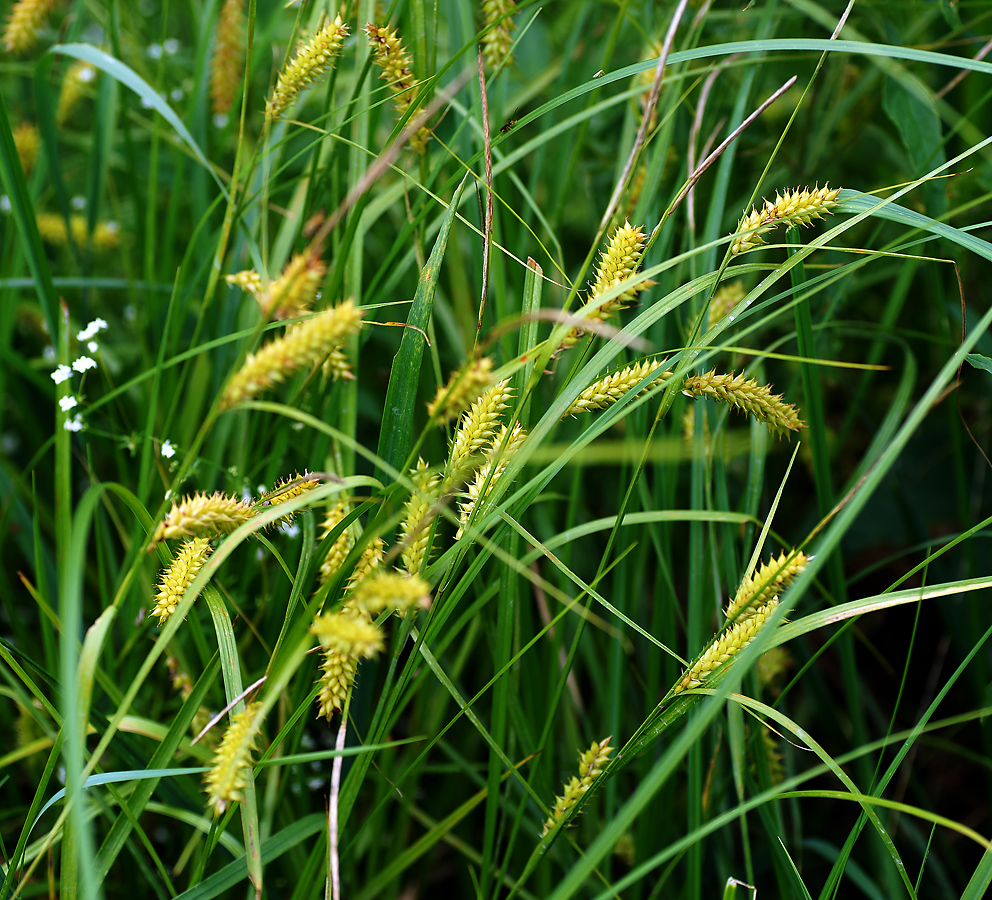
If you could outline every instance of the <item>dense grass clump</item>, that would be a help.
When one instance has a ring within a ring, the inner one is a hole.
[[[0,540],[0,897],[554,898],[983,896],[992,879],[990,672],[990,262],[989,14],[982,3],[759,3],[515,4],[511,1],[326,5],[220,0],[200,6],[74,5],[15,0],[6,19],[0,105],[0,380]]]

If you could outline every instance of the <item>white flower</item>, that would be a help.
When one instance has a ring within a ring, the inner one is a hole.
[[[168,459],[175,455],[176,449],[169,439],[167,440],[161,445],[160,452],[163,457]]]
[[[68,419],[64,422],[64,429],[71,432],[77,432],[81,430],[83,426],[82,420],[82,416],[77,414],[76,416]]]
[[[96,353],[100,347],[96,341],[88,341],[87,346],[88,350],[92,353]]]
[[[71,371],[68,365],[60,364],[52,374],[51,372],[51,376],[56,385],[68,380],[71,376]]]
[[[176,38],[171,38],[164,41],[163,48],[166,54],[171,55],[175,55],[180,48],[180,43]]]
[[[152,59],[158,59],[162,57],[163,49],[161,45],[155,43],[148,46],[147,55]]]
[[[78,405],[78,399],[70,395],[60,398],[59,405],[63,412],[67,412]]]
[[[218,113],[214,115],[212,120],[215,127],[222,128],[228,124],[229,118],[227,114],[222,113]],[[9,199],[8,201],[8,209],[9,207]]]
[[[77,334],[77,339],[81,341],[87,341],[96,336],[99,332],[108,328],[108,323],[101,318],[96,318]]]
[[[8,194],[4,194],[0,196],[0,212],[7,213],[11,212],[12,208],[12,204]]]
[[[86,198],[81,195],[76,195],[71,200],[71,204],[72,208],[78,211],[84,210],[86,206]]]
[[[92,358],[85,356],[81,356],[72,363],[72,368],[79,373],[83,373],[91,368],[95,368],[97,364]]]
[[[90,66],[88,66],[79,70],[78,77],[81,82],[87,83],[93,81],[96,76],[96,69]]]

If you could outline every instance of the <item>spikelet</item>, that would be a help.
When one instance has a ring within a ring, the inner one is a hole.
[[[725,317],[744,297],[746,292],[743,282],[739,280],[731,283],[722,285],[715,294],[709,305],[707,329],[711,328]]]
[[[256,511],[285,503],[313,490],[321,484],[320,480],[305,472],[302,476],[297,473],[287,477],[276,483],[272,491],[264,495],[255,505]],[[278,518],[269,524],[268,528],[276,529],[290,523],[295,513]]]
[[[434,399],[427,406],[428,415],[436,419],[437,424],[441,425],[461,415],[493,384],[492,374],[493,362],[488,356],[471,360],[459,369],[453,372],[444,386],[438,388]]]
[[[175,611],[188,587],[202,568],[212,551],[209,540],[205,538],[197,537],[184,542],[179,548],[171,564],[161,572],[159,587],[151,613],[159,618],[160,624],[164,623]]]
[[[13,129],[13,135],[16,149],[24,174],[28,175],[33,168],[36,161],[40,144],[40,137],[37,127],[31,123],[22,122]]]
[[[50,11],[54,8],[56,0],[17,0],[11,8],[3,36],[4,50],[9,53],[24,54],[31,50],[37,44],[40,32]]]
[[[382,651],[384,643],[382,631],[364,614],[347,609],[319,616],[315,619],[310,629],[311,633],[317,636],[324,650],[335,650],[341,654],[370,658]]]
[[[258,301],[263,291],[263,285],[261,277],[258,272],[253,270],[244,270],[225,276],[225,280],[228,284],[238,287],[249,293]]]
[[[84,95],[87,85],[95,80],[98,73],[96,68],[92,64],[78,59],[67,70],[62,83],[56,115],[56,122],[61,127],[65,126],[77,105]]]
[[[646,239],[643,226],[632,226],[626,220],[624,225],[617,227],[607,247],[601,254],[594,282],[585,305],[592,304],[611,289],[635,274],[640,263]],[[602,322],[631,305],[639,294],[654,284],[653,280],[645,279],[602,305],[586,317],[582,324],[570,330],[563,340],[558,352],[574,345],[579,339],[588,322]]]
[[[471,457],[491,441],[497,430],[500,415],[506,408],[512,394],[508,380],[502,380],[483,393],[462,416],[458,426],[453,444],[446,483],[456,481],[463,477],[466,468],[470,463]]]
[[[502,425],[486,451],[484,461],[468,486],[465,499],[459,502],[459,527],[454,539],[459,540],[479,501],[489,494],[493,486],[503,474],[510,459],[521,448],[527,434],[518,421],[509,433],[506,424]]]
[[[279,277],[270,283],[268,290],[260,290],[256,295],[263,316],[278,319],[296,318],[311,309],[326,275],[327,268],[317,253],[298,253],[287,263]]]
[[[367,23],[366,31],[376,64],[384,70],[380,78],[387,82],[389,89],[396,97],[394,105],[398,119],[402,118],[410,107],[414,99],[415,78],[412,70],[412,60],[409,53],[404,47],[395,30],[391,28]],[[431,133],[429,128],[422,125],[410,139],[410,148],[423,155]]]
[[[432,522],[436,515],[435,505],[439,499],[437,490],[440,480],[437,474],[430,471],[424,459],[418,459],[417,467],[410,472],[414,488],[404,507],[404,516],[400,533],[401,557],[405,570],[410,574],[419,574],[428,559],[428,546]]]
[[[211,59],[210,90],[212,112],[216,115],[224,115],[229,112],[236,96],[241,91],[244,68],[245,52],[245,27],[244,0],[224,0],[218,20],[215,37],[213,55]]]
[[[255,516],[255,511],[250,504],[217,492],[210,495],[198,492],[191,497],[187,496],[178,504],[174,502],[170,511],[155,530],[151,547],[165,539],[170,539],[186,535],[214,535],[231,532]]]
[[[564,786],[563,795],[556,797],[551,814],[544,824],[541,834],[542,838],[555,826],[589,789],[600,774],[614,748],[609,746],[611,736],[598,742],[594,742],[589,749],[579,756],[579,776],[574,776]]]
[[[355,539],[349,528],[345,528],[335,540],[320,566],[320,580],[323,584],[340,569],[355,543]],[[350,503],[346,497],[342,497],[337,503],[327,514],[321,525],[321,540],[327,537],[336,526],[342,521],[349,511]]]
[[[725,610],[728,622],[748,613],[749,608],[756,604],[760,605],[778,596],[805,569],[809,558],[803,552],[794,550],[788,553],[783,550],[777,558],[773,557],[766,563],[760,564],[752,575],[743,579],[733,599]]]
[[[229,802],[239,802],[242,798],[242,791],[248,786],[250,779],[251,752],[255,746],[256,730],[253,726],[252,720],[259,707],[260,703],[253,703],[232,717],[231,723],[215,753],[211,767],[205,776],[206,790],[210,805],[217,816],[223,814]]]
[[[243,366],[232,378],[225,391],[220,404],[221,409],[227,409],[252,398],[297,370],[310,368],[320,362],[359,329],[363,313],[349,299],[336,307],[317,314],[307,321],[291,325],[283,337],[277,338],[265,345],[255,354],[249,354]]]
[[[487,30],[483,38],[483,56],[485,65],[491,69],[502,63],[509,55],[513,44],[511,34],[516,27],[511,16],[516,10],[516,4],[511,0],[483,0],[481,4],[484,24]]]
[[[325,378],[329,377],[335,380],[354,380],[354,375],[346,353],[341,349],[334,349],[327,356],[322,366],[322,371]]]
[[[380,536],[375,536],[364,548],[360,557],[348,579],[345,587],[346,591],[354,591],[380,567],[384,558],[385,542]]]
[[[359,656],[329,648],[323,655],[319,680],[320,688],[317,695],[318,717],[325,717],[329,723],[335,714],[343,709],[347,697],[356,679]]]
[[[702,375],[692,376],[683,383],[682,390],[687,396],[706,397],[728,403],[766,423],[771,430],[780,434],[801,430],[805,425],[794,406],[785,402],[781,395],[774,395],[770,386],[758,384],[757,379],[748,379],[745,375],[717,374],[713,370]]]
[[[67,229],[65,219],[61,215],[49,213],[38,213],[36,219],[38,230],[43,240],[55,246],[66,246],[69,240],[70,228],[73,241],[77,246],[84,248],[90,246],[99,251],[115,249],[119,244],[119,228],[115,222],[99,223],[91,236],[88,230],[87,218],[79,214],[70,216],[69,229]]]
[[[378,570],[362,581],[349,598],[349,604],[366,614],[374,617],[387,610],[403,615],[417,605],[426,609],[430,606],[429,586],[421,577],[397,571],[386,572]]]
[[[270,121],[281,115],[297,98],[303,89],[321,79],[333,64],[335,59],[340,53],[348,28],[339,15],[332,21],[328,20],[318,32],[308,41],[304,40],[299,43],[295,57],[280,74],[274,91],[266,106],[266,121]]]
[[[605,408],[617,402],[646,377],[661,368],[663,362],[656,360],[644,360],[619,370],[595,382],[583,391],[565,412],[562,417]],[[671,374],[670,371],[662,373],[662,378],[668,379]]]
[[[737,621],[711,643],[697,661],[693,664],[673,690],[675,694],[699,686],[714,672],[749,644],[777,607],[778,603],[777,597],[756,608],[752,614]]]
[[[760,211],[754,208],[739,221],[736,231],[736,236],[731,245],[731,254],[738,254],[755,248],[763,242],[762,236],[781,224],[807,226],[837,205],[836,200],[840,189],[831,190],[826,186],[811,191],[807,188],[786,191],[784,195],[777,194],[774,202],[766,200]]]

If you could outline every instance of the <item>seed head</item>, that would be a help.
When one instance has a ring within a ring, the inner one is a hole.
[[[327,553],[320,567],[320,580],[323,584],[339,570],[356,542],[350,528],[345,528],[339,535]],[[350,503],[346,497],[342,497],[337,503],[327,514],[321,525],[321,540],[327,537],[344,518],[350,510]]]
[[[355,682],[360,657],[355,654],[346,653],[333,649],[324,651],[319,681],[320,687],[317,697],[318,714],[330,722],[335,714],[343,709],[347,696]]]
[[[431,472],[423,459],[418,459],[418,464],[410,473],[414,488],[404,507],[404,516],[400,534],[401,556],[405,570],[410,574],[419,574],[428,558],[428,545],[432,522],[436,515],[435,507],[439,497],[437,489],[440,479],[437,473]]]
[[[23,170],[26,176],[33,169],[40,145],[40,136],[36,126],[28,122],[22,122],[13,129],[13,135],[16,149]]]
[[[232,717],[231,722],[216,752],[210,769],[205,776],[206,790],[210,804],[216,815],[223,814],[229,802],[236,802],[242,800],[242,792],[249,782],[251,761],[250,755],[255,745],[256,730],[251,723],[260,704],[254,703]]]
[[[321,287],[327,270],[326,266],[317,253],[301,253],[295,255],[286,265],[279,277],[270,283],[268,290],[260,290],[256,295],[262,314],[266,317],[281,319],[295,318],[310,310]]]
[[[48,15],[56,4],[56,0],[17,0],[11,8],[3,36],[4,50],[9,53],[22,54],[29,52],[37,44],[40,32]]]
[[[744,297],[746,292],[743,282],[738,280],[721,286],[715,294],[709,305],[707,329],[711,328],[725,317]]]
[[[412,68],[412,58],[393,28],[367,23],[365,30],[377,65],[384,70],[380,78],[388,83],[389,89],[396,97],[394,105],[398,119],[404,116],[414,100],[414,88],[416,80]],[[422,126],[410,139],[410,147],[420,154],[424,152],[431,133],[429,128]]]
[[[447,482],[457,481],[463,476],[466,466],[470,464],[470,458],[491,441],[497,429],[501,413],[505,410],[512,395],[508,380],[503,380],[485,391],[462,416],[457,429],[452,449],[448,472]]]
[[[509,433],[506,424],[502,425],[485,452],[483,463],[477,471],[468,486],[465,499],[459,502],[459,519],[460,525],[456,534],[456,540],[460,539],[464,528],[468,523],[479,501],[490,494],[493,486],[503,474],[510,459],[521,448],[527,434],[518,421]]]
[[[63,79],[56,115],[56,122],[60,127],[65,126],[78,103],[82,98],[86,90],[86,85],[94,81],[97,75],[97,69],[87,62],[78,59],[68,69]]]
[[[777,194],[774,202],[766,200],[760,210],[753,209],[739,221],[736,236],[731,245],[731,254],[737,254],[753,249],[762,243],[762,236],[781,224],[807,226],[837,205],[836,200],[840,189],[830,189],[826,186],[812,190],[805,188],[786,191],[784,195]]]
[[[663,362],[656,360],[644,360],[619,370],[595,382],[583,391],[565,412],[562,417],[605,408],[617,402],[646,377],[661,368]],[[660,376],[665,380],[672,375],[668,370]]]
[[[245,53],[245,27],[244,0],[224,0],[218,20],[211,64],[210,91],[212,112],[216,115],[227,114],[230,110],[235,97],[240,91],[243,77]]]
[[[483,37],[483,60],[488,68],[493,69],[509,57],[512,46],[512,32],[516,27],[511,16],[516,10],[516,4],[511,0],[482,0],[483,25],[488,29]]]
[[[387,610],[403,615],[415,606],[428,607],[430,603],[429,586],[421,577],[396,571],[388,572],[379,572],[373,574],[362,582],[351,595],[349,601],[357,609],[373,617]]]
[[[205,538],[196,537],[184,542],[179,548],[171,564],[160,574],[159,587],[151,613],[159,618],[160,624],[165,622],[175,611],[187,589],[202,568],[212,551],[209,540]]]
[[[431,417],[435,417],[438,424],[443,424],[461,415],[493,384],[492,374],[493,362],[488,356],[471,360],[462,367],[452,373],[446,385],[439,387],[433,401],[428,404],[427,411]]]
[[[334,63],[335,58],[340,54],[343,42],[348,33],[348,28],[339,15],[333,21],[329,20],[309,41],[300,41],[295,57],[280,74],[275,90],[266,107],[266,120],[270,121],[281,115],[296,99],[303,89],[321,79]]]
[[[774,395],[770,386],[758,384],[757,379],[748,379],[745,375],[717,374],[712,370],[705,374],[688,378],[683,385],[683,392],[689,396],[704,396],[719,401],[728,403],[766,423],[770,429],[780,434],[801,430],[805,425],[794,406],[785,402],[781,395]]]
[[[750,608],[756,605],[760,605],[778,597],[806,567],[809,558],[801,551],[792,550],[791,552],[782,551],[777,558],[773,557],[766,563],[760,564],[752,575],[743,579],[733,599],[727,607],[726,618],[730,621],[750,614]]]
[[[163,540],[188,535],[214,535],[231,532],[255,516],[255,510],[251,505],[235,498],[226,496],[219,492],[209,495],[198,492],[191,497],[187,496],[178,504],[174,502],[170,511],[156,529],[152,539],[152,546]]]
[[[335,650],[342,654],[368,658],[373,657],[383,649],[383,635],[379,628],[364,614],[350,610],[344,610],[318,616],[309,630],[317,636],[324,650]]]
[[[551,814],[544,824],[541,837],[545,836],[565,815],[589,789],[600,774],[614,748],[609,746],[610,736],[599,742],[594,742],[589,749],[579,756],[579,776],[574,776],[564,786],[563,794],[557,797]]]
[[[261,498],[255,505],[256,510],[268,508],[287,502],[313,490],[321,484],[320,480],[307,473],[302,476],[298,474],[289,476],[276,483],[273,490]],[[270,523],[268,527],[274,529],[284,526],[292,521],[294,513],[279,518]]]

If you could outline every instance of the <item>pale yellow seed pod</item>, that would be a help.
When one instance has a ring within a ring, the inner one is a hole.
[[[493,383],[492,373],[493,361],[488,357],[481,357],[470,361],[459,369],[453,372],[444,386],[438,388],[434,399],[427,406],[428,415],[435,418],[438,424],[443,424],[463,414]]]
[[[579,760],[579,775],[573,777],[565,784],[563,794],[556,798],[551,814],[544,824],[541,837],[545,836],[566,814],[590,788],[609,760],[609,755],[615,749],[608,745],[612,737],[608,737],[599,742],[594,742],[589,749],[581,754]]]
[[[151,613],[159,618],[160,623],[164,623],[175,611],[187,589],[202,568],[212,551],[209,540],[201,537],[196,537],[183,543],[179,548],[171,564],[161,572],[159,587]]]
[[[805,568],[809,559],[803,552],[794,550],[789,553],[782,551],[777,558],[773,557],[769,562],[760,564],[752,575],[744,578],[726,611],[727,620],[733,620],[749,613],[749,607],[764,604],[786,589]]]
[[[659,360],[643,360],[596,381],[582,392],[564,413],[563,417],[605,408],[617,402],[646,377],[661,368],[662,364]],[[665,379],[671,377],[671,372],[664,372],[661,377]]]
[[[253,719],[260,705],[254,702],[232,717],[231,723],[215,753],[211,767],[204,777],[209,803],[216,815],[222,815],[228,803],[241,801],[244,788],[250,783],[251,752],[254,748],[257,730],[253,725]]]

